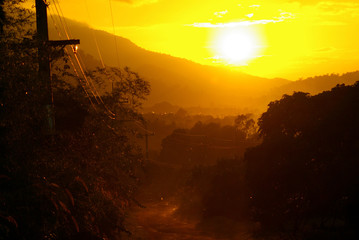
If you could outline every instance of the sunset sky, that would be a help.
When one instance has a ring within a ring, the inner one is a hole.
[[[338,1],[327,1],[305,0],[298,1],[286,0],[179,0],[58,0],[65,17],[86,23],[92,27],[110,32],[129,39],[139,46],[149,50],[169,54],[173,56],[184,58],[203,64],[224,66],[240,70],[253,75],[267,77],[281,77],[293,80],[303,77],[329,73],[341,73],[358,70],[359,56],[359,4],[358,0]],[[112,8],[113,18],[115,28],[113,28],[110,4]]]

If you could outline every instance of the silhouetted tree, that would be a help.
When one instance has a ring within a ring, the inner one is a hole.
[[[245,155],[247,166],[247,183],[251,192],[250,197],[252,204],[252,215],[254,219],[262,224],[262,232],[286,233],[288,237],[297,235],[308,236],[329,227],[337,231],[332,234],[331,239],[338,239],[342,236],[347,239],[353,238],[354,226],[359,223],[357,219],[350,219],[350,212],[357,212],[358,180],[359,169],[358,154],[359,130],[358,126],[359,118],[359,82],[352,86],[339,85],[331,90],[314,96],[299,92],[290,96],[286,95],[280,100],[270,103],[267,111],[263,113],[258,123],[260,133],[263,139],[262,144],[247,151]]]
[[[217,160],[224,158],[233,158],[236,156],[242,156],[246,147],[253,146],[257,143],[258,139],[254,129],[255,129],[254,121],[248,116],[240,115],[237,119],[241,118],[232,126],[228,125],[222,126],[218,123],[212,122],[206,123],[198,122],[190,129],[175,129],[172,134],[163,139],[161,155],[162,160],[186,165],[215,164]]]
[[[121,84],[121,88],[114,94],[102,94],[103,97],[87,95],[83,90],[86,86],[79,84],[70,84],[63,79],[79,80],[62,70],[53,79],[54,101],[58,126],[55,136],[44,135],[42,131],[46,114],[43,110],[42,93],[38,78],[37,52],[31,39],[34,34],[31,21],[33,13],[21,8],[20,1],[4,1],[4,8],[6,15],[3,34],[0,40],[1,60],[0,89],[0,113],[1,117],[0,130],[0,239],[87,239],[116,238],[119,232],[126,231],[124,224],[125,211],[131,202],[136,202],[132,197],[137,184],[136,172],[142,164],[142,155],[140,149],[130,140],[134,130],[123,123],[122,118],[131,119],[140,119],[139,109],[141,102],[149,92],[149,84],[129,69],[114,69],[108,70],[116,83]],[[99,70],[93,72],[96,80],[107,77]],[[123,97],[129,99],[125,104]]]

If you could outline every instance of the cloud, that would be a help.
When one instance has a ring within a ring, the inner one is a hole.
[[[303,5],[315,5],[323,3],[334,4],[348,5],[353,4],[357,4],[356,2],[358,1],[354,0],[319,0],[282,0],[282,2],[292,3],[294,2],[299,3]]]
[[[332,47],[322,47],[324,48],[314,49],[314,52],[323,53],[328,53],[336,51],[336,48]]]
[[[321,2],[316,5],[317,9],[323,14],[321,15],[336,16],[343,15],[345,16],[352,15],[352,16],[356,14],[359,10],[359,3],[347,2],[336,2],[329,1],[325,2]]]
[[[132,0],[114,0],[117,1],[129,3],[132,3],[134,1]]]
[[[294,15],[286,12],[282,13],[281,12],[281,16],[277,18],[273,19],[267,19],[253,20],[241,21],[237,22],[217,23],[204,22],[202,23],[195,23],[187,25],[185,26],[190,26],[200,28],[226,28],[244,26],[248,26],[261,24],[265,24],[282,22],[287,19],[291,19],[294,18]]]
[[[323,26],[344,26],[348,24],[346,22],[336,21],[320,21],[316,23],[316,25]]]
[[[158,2],[158,0],[112,0],[115,1],[122,2],[130,4],[136,6],[140,6],[148,4],[152,4]]]
[[[202,28],[223,28],[230,27],[247,26],[259,24],[264,24],[280,22],[284,21],[281,19],[278,20],[263,20],[245,21],[238,22],[220,23],[215,23],[217,24],[209,23],[196,23],[188,25],[189,26],[197,27]]]
[[[228,13],[228,10],[223,10],[225,11],[215,12],[214,15],[216,16],[220,18],[221,18]]]
[[[321,2],[325,2],[322,0],[284,0],[284,2],[291,2],[289,3],[295,2],[299,3],[303,5],[315,5]],[[338,0],[337,0],[337,2],[341,2]]]

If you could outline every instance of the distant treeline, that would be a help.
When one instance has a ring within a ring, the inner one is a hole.
[[[279,100],[270,103],[267,111],[259,118],[258,125],[262,143],[246,150],[243,160],[238,158],[219,161],[216,166],[198,167],[193,171],[192,176],[182,194],[183,198],[179,212],[199,215],[202,219],[202,226],[214,219],[223,219],[216,224],[220,225],[224,218],[235,222],[242,221],[255,223],[253,236],[264,239],[357,239],[359,232],[359,117],[359,81],[351,86],[339,85],[332,89],[314,96],[299,91],[291,95],[285,95]],[[226,232],[228,238],[234,233]]]

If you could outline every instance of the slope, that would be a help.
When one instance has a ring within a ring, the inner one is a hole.
[[[104,31],[90,29],[87,25],[67,19],[67,22],[72,34],[71,38],[77,38],[81,39],[80,49],[88,54],[85,58],[88,66],[94,67],[95,65],[99,65],[99,57],[94,36],[95,35],[105,65],[110,66],[127,66],[131,69],[137,72],[144,78],[150,82],[152,90],[147,105],[165,101],[182,106],[209,106],[247,108],[257,108],[258,102],[258,98],[273,88],[280,86],[290,81],[282,79],[268,79],[249,75],[241,72],[219,67],[207,66],[192,62],[188,60],[149,51],[139,47],[127,39],[110,34]],[[50,23],[50,39],[58,39],[54,26]],[[115,40],[117,44],[118,58],[116,55],[116,49]]]

